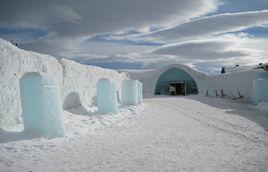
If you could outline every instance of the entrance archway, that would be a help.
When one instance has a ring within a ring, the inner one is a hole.
[[[154,94],[157,95],[183,95],[194,94],[198,94],[198,90],[197,85],[195,81],[188,73],[181,69],[177,68],[171,68],[166,71],[159,77],[157,82],[155,86],[155,90]]]

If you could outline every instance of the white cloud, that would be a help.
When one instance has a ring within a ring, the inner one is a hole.
[[[110,1],[104,0],[90,0],[86,1],[80,0],[75,1],[71,0],[62,1],[58,0],[52,1],[34,0],[30,0],[26,2],[19,0],[15,1],[7,1],[0,6],[0,25],[9,26],[19,26],[28,27],[26,26],[45,28],[62,35],[70,37],[77,35],[88,35],[106,32],[120,31],[125,29],[134,28],[144,29],[152,26],[159,27],[176,24],[188,21],[189,19],[201,16],[216,10],[219,4],[218,0],[170,0],[166,1],[160,0],[114,0]]]
[[[245,34],[233,35],[235,34],[224,34],[226,35],[214,36],[198,40],[194,40],[183,42],[169,44],[156,49],[150,52],[156,56],[161,55],[163,62],[167,56],[166,62],[167,61],[171,62],[170,63],[178,61],[187,64],[196,68],[200,67],[201,64],[206,64],[210,66],[210,70],[214,70],[215,66],[217,68],[220,66],[227,66],[236,64],[245,65],[250,65],[257,64],[260,62],[268,62],[268,51],[266,47],[268,47],[268,38],[256,38],[248,36]],[[162,61],[157,65],[161,65]]]
[[[47,10],[46,14],[48,18],[48,20],[58,23],[65,22],[77,23],[77,24],[81,21],[82,17],[73,9],[67,6],[55,4],[54,4],[50,6],[45,10]]]
[[[177,25],[177,26],[167,29],[159,31],[149,34],[141,36],[140,38],[159,39],[163,40],[167,42],[180,41],[184,41],[190,39],[195,39],[201,37],[220,34],[224,33],[229,32],[239,31],[244,29],[253,27],[267,25],[268,23],[268,10],[264,10],[262,11],[247,12],[237,13],[219,14],[217,15],[196,19],[186,23]]]
[[[173,55],[191,59],[202,59],[206,60],[215,59],[230,58],[235,57],[248,56],[247,52],[236,49],[233,48],[234,44],[234,42],[226,40],[220,40],[214,39],[210,40],[203,40],[182,42],[174,44],[170,44],[157,49],[152,52],[156,54],[160,54]]]

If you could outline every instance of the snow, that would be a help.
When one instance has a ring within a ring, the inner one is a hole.
[[[252,105],[252,107],[253,107],[260,110],[265,111],[268,113],[268,102],[260,102],[255,106]]]
[[[84,113],[90,112],[92,108],[96,106],[97,84],[98,79],[106,77],[115,83],[116,91],[119,91],[119,101],[121,98],[121,83],[123,80],[128,78],[127,74],[123,72],[120,73],[114,70],[104,69],[99,67],[82,65],[70,60],[62,58],[61,60],[51,56],[28,51],[22,50],[11,44],[10,42],[0,39],[0,110],[0,128],[10,130],[20,124],[22,124],[22,113],[20,96],[19,81],[24,74],[30,72],[37,72],[42,75],[46,75],[49,77],[54,78],[58,81],[60,86],[62,106],[67,110],[71,108],[84,109]]]
[[[97,103],[98,111],[102,113],[118,113],[118,109],[117,94],[115,88],[115,83],[111,82],[109,79],[105,78],[100,78],[97,84]]]
[[[134,106],[123,106],[119,108],[119,113],[102,115],[95,112],[88,115],[77,115],[65,110],[64,123],[66,130],[66,136],[50,140],[42,138],[26,136],[16,132],[0,131],[0,170],[5,171],[94,171],[197,171],[212,172],[217,171],[221,172],[238,171],[268,171],[268,117],[266,112],[253,108],[250,104],[236,100],[209,98],[201,96],[187,96],[185,97],[155,97],[144,99],[142,105]]]

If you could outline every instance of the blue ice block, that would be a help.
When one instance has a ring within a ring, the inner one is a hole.
[[[138,98],[139,94],[138,89],[138,82],[139,81],[130,79],[128,80],[124,80],[122,83],[121,89],[122,103],[124,105],[137,105],[138,103]]]
[[[97,103],[98,111],[102,113],[118,113],[118,107],[117,96],[115,86],[115,84],[110,81],[110,80],[106,78],[102,78],[98,80],[97,87]]]
[[[268,80],[263,78],[260,78],[253,81],[253,104],[255,104],[255,105],[259,103],[260,102],[264,101],[268,101]]]
[[[60,90],[59,85],[56,80],[41,76],[41,74],[34,72],[24,74],[20,81],[20,86],[21,102],[23,113],[23,117],[24,127],[25,131],[29,131],[37,133],[42,136],[49,138],[58,137],[64,135],[64,129],[62,120],[61,116],[62,112],[60,101]]]
[[[141,104],[142,103],[143,93],[143,87],[142,83],[138,81],[138,103]]]

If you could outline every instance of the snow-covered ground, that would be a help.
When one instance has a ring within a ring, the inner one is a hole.
[[[121,107],[119,115],[101,115],[93,112],[81,115],[82,109],[76,109],[64,113],[66,133],[66,137],[49,140],[42,138],[35,138],[31,135],[17,132],[0,131],[0,171],[83,171],[202,171],[206,172],[233,171],[268,171],[268,112],[257,109],[249,104],[232,100],[212,98],[197,96],[189,96],[187,97],[155,97],[145,99],[143,104],[135,107]]]

